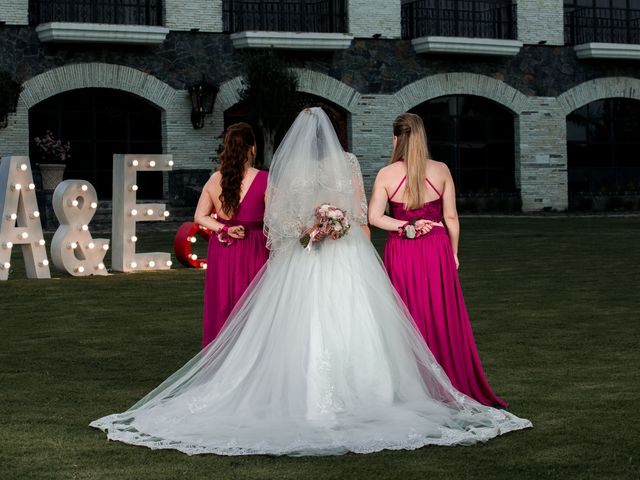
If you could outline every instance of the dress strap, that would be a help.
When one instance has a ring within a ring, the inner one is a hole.
[[[443,196],[441,194],[436,188],[431,181],[427,178],[424,179],[427,181],[427,182],[433,189],[438,195],[439,197]]]
[[[404,183],[406,179],[406,176],[404,176],[400,183],[399,183],[397,187],[393,193],[389,198],[389,200],[392,200],[393,198]]]

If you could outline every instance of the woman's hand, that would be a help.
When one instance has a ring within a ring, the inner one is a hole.
[[[243,239],[245,236],[245,230],[243,226],[242,225],[239,225],[235,226],[229,227],[227,232],[229,236],[235,239]]]
[[[420,235],[424,235],[431,231],[433,227],[433,222],[429,220],[421,219],[417,221],[416,221],[414,225],[414,226],[416,230]]]
[[[457,271],[459,268],[459,260],[457,254],[454,254],[454,258],[456,269]]]

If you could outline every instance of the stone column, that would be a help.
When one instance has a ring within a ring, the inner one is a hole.
[[[392,95],[362,95],[357,105],[357,110],[351,115],[351,122],[352,152],[358,157],[362,171],[366,191],[370,192],[378,170],[387,164],[391,158],[393,131],[392,133],[392,123],[396,116],[403,112],[402,108]]]
[[[517,23],[518,39],[526,44],[538,44],[542,42],[547,45],[564,45],[564,37],[563,0],[517,0]]]
[[[223,32],[222,9],[223,0],[191,0],[187,2],[183,0],[165,0],[165,26],[171,30],[180,31],[188,31],[196,29],[202,32]]]
[[[3,22],[8,25],[28,25],[28,10],[29,0],[3,0],[0,6],[0,22]]]
[[[523,212],[546,210],[566,210],[568,206],[566,137],[566,117],[559,107],[555,98],[531,97],[528,106],[522,111],[516,122],[517,170],[516,176],[520,186]]]
[[[348,16],[349,24],[348,33],[352,33],[355,37],[368,38],[376,36],[380,36],[380,38],[400,38],[401,34],[401,0],[348,0]]]

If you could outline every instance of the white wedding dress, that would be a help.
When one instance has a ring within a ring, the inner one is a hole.
[[[532,423],[505,411],[483,406],[454,389],[434,359],[388,279],[377,253],[356,222],[366,223],[362,179],[354,156],[344,156],[327,117],[319,108],[302,112],[275,155],[269,182],[269,200],[265,220],[273,255],[232,313],[218,338],[166,381],[125,412],[102,417],[90,424],[107,432],[110,439],[157,449],[175,449],[188,454],[211,453],[225,455],[269,454],[276,455],[331,455],[349,452],[366,453],[389,449],[413,449],[428,445],[474,444],[514,430],[530,427]],[[354,224],[348,234],[339,240],[325,240],[308,251],[299,246],[298,237],[302,224],[310,225],[314,207],[326,201],[345,209]]]

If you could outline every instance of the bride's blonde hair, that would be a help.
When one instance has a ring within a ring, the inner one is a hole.
[[[391,163],[402,160],[406,162],[407,169],[405,203],[406,209],[415,209],[421,207],[427,191],[425,180],[427,160],[429,156],[426,134],[423,122],[419,116],[411,113],[403,113],[396,118],[393,124],[393,133],[397,138],[391,159]]]

